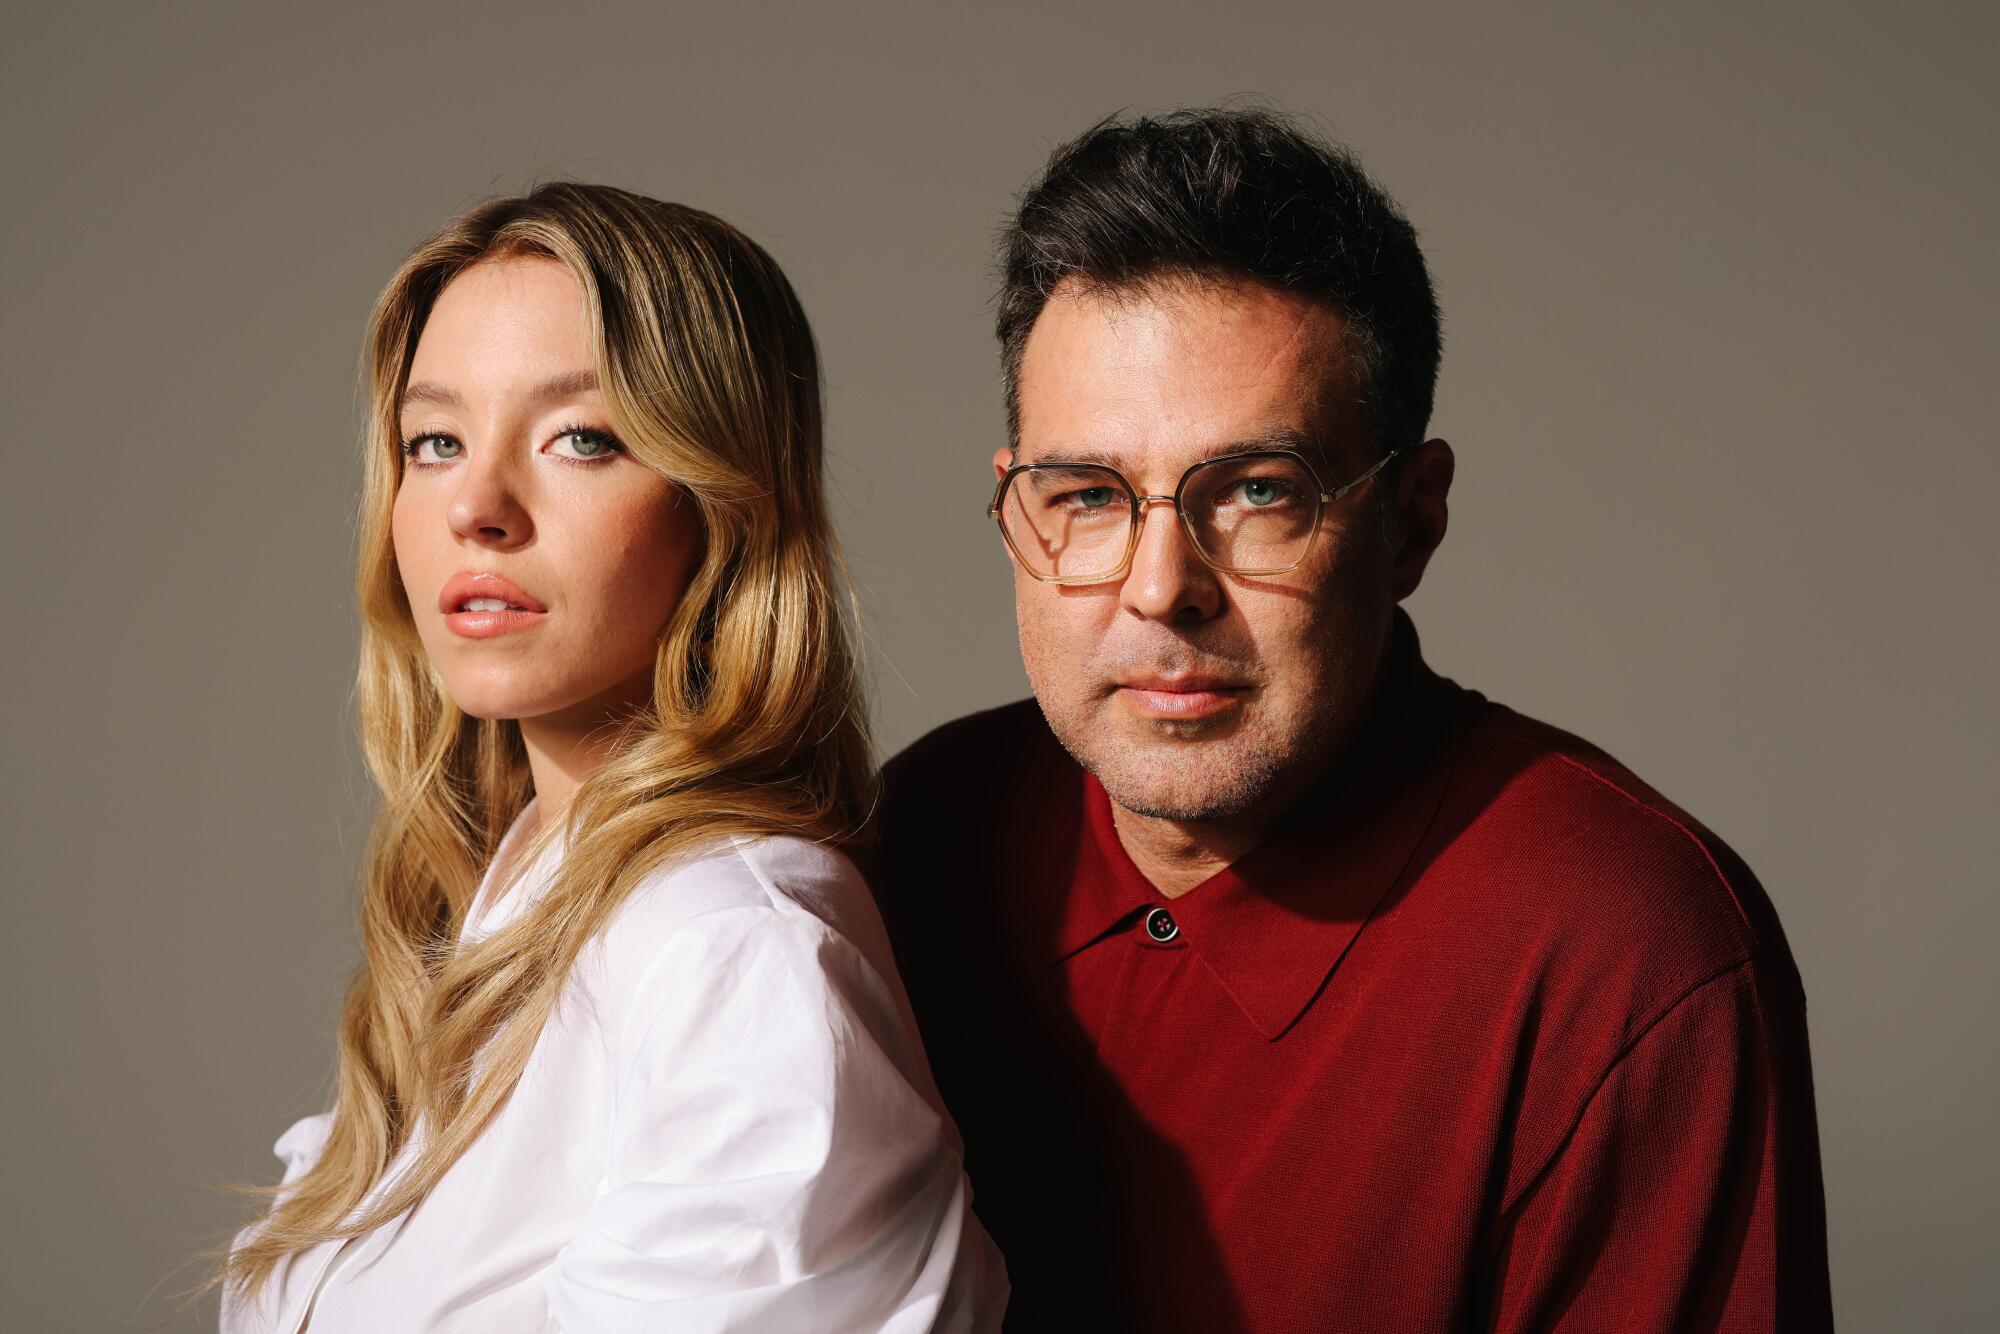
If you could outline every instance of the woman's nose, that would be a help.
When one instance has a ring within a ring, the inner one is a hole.
[[[516,474],[503,449],[490,445],[475,449],[457,473],[455,489],[448,506],[448,521],[454,534],[464,540],[495,547],[514,547],[523,544],[531,534],[532,528]]]

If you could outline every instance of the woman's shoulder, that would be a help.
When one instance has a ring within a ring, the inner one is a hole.
[[[732,910],[760,910],[788,915],[805,912],[840,930],[846,918],[873,913],[873,899],[853,860],[838,847],[790,835],[736,836],[720,840],[657,867],[641,879],[622,909],[634,928],[671,933],[709,915]]]
[[[598,943],[604,981],[614,992],[635,993],[670,952],[699,959],[748,937],[815,943],[835,936],[855,948],[878,972],[894,975],[886,934],[867,885],[851,858],[837,847],[789,835],[731,836],[647,873],[613,915]]]

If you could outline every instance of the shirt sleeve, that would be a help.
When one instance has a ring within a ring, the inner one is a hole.
[[[294,1122],[273,1144],[273,1153],[284,1164],[280,1186],[290,1186],[312,1168],[323,1151],[334,1121],[334,1112],[330,1110],[304,1117]]]
[[[1748,961],[1692,990],[1636,1039],[1593,1092],[1567,1142],[1504,1215],[1491,1324],[1498,1331],[1817,1331],[1831,1329],[1823,1198],[1801,993],[1794,978],[1767,978]]]
[[[970,1190],[943,1117],[918,1090],[922,1054],[884,983],[852,944],[816,917],[741,906],[711,913],[679,927],[650,968],[617,1044],[624,1077],[613,1112],[608,1184],[552,1268],[549,1298],[552,1327],[578,1334],[775,1330],[980,1332],[997,1329],[1007,1287],[999,1256],[970,1211]]]

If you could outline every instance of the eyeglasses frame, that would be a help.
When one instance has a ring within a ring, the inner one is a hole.
[[[1221,574],[1255,577],[1288,573],[1306,562],[1314,548],[1327,506],[1356,490],[1408,449],[1407,445],[1397,445],[1353,479],[1328,491],[1308,456],[1291,448],[1246,450],[1202,460],[1184,470],[1172,495],[1140,495],[1120,470],[1109,465],[1056,461],[1016,464],[1003,473],[986,513],[1000,528],[1005,545],[1021,569],[1035,580],[1062,586],[1076,586],[1112,581],[1127,574],[1139,541],[1145,507],[1155,504],[1169,504],[1176,514],[1193,553],[1209,568]],[[1312,527],[1299,558],[1287,565],[1267,568],[1235,568],[1216,563],[1204,550],[1182,501],[1189,479],[1202,469],[1252,458],[1286,458],[1296,462],[1319,489]],[[1014,543],[999,515],[1007,490],[1016,475],[1037,470],[1078,469],[1091,468],[1110,473],[1120,481],[1128,495],[1128,543],[1119,564],[1107,573],[1084,576],[1042,575],[1033,570]]]

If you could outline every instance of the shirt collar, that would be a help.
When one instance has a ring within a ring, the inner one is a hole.
[[[1377,907],[1400,880],[1441,804],[1472,694],[1429,671],[1422,660],[1414,626],[1398,608],[1387,670],[1368,719],[1341,759],[1252,852],[1176,900],[1162,895],[1132,863],[1117,835],[1108,796],[1093,775],[1084,778],[1087,835],[1058,936],[1058,957],[1067,957],[1155,907],[1168,908],[1184,939],[1267,1040],[1278,1040],[1313,1003]]]
[[[493,857],[485,869],[459,932],[459,947],[487,937],[516,918],[549,887],[566,846],[566,831],[558,830],[529,863],[516,869],[509,884],[495,885],[496,871],[522,842],[540,833],[538,797],[531,797],[506,830]]]

